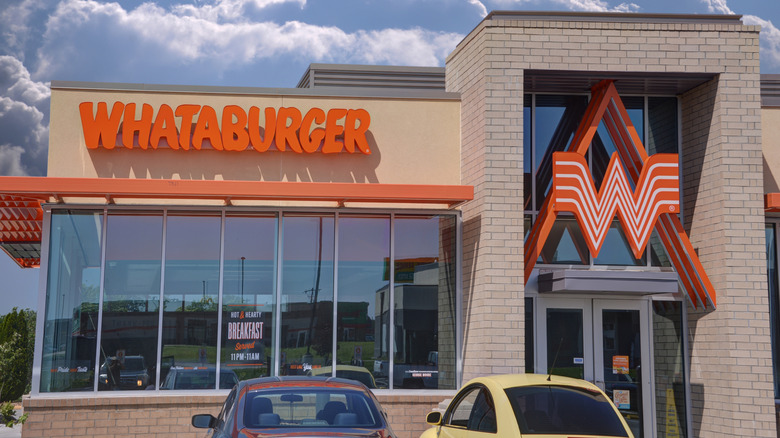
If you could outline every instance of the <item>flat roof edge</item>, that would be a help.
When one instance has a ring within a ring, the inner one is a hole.
[[[350,87],[296,88],[205,86],[158,84],[124,83],[61,81],[53,80],[50,86],[52,90],[113,91],[165,93],[219,94],[316,97],[341,98],[376,98],[430,100],[460,100],[460,93],[449,92],[434,90],[420,90]]]
[[[661,23],[719,24],[741,24],[742,15],[710,14],[676,14],[654,13],[612,12],[568,12],[546,11],[491,11],[484,20],[499,19],[522,19],[552,21],[585,21],[618,22]]]

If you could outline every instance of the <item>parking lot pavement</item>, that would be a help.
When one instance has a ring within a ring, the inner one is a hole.
[[[15,425],[13,428],[9,428],[4,425],[0,424],[0,438],[21,438],[21,433],[22,425]],[[15,410],[15,417],[18,418],[22,413],[20,409]]]

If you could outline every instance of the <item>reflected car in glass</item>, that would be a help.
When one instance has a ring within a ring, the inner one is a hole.
[[[285,376],[281,377],[266,377],[241,381],[229,394],[218,417],[206,414],[192,416],[192,425],[197,428],[209,429],[209,436],[215,438],[236,438],[285,437],[290,436],[307,437],[337,436],[387,438],[396,437],[387,421],[387,416],[373,393],[362,383],[352,380],[330,377]]]
[[[586,437],[590,438],[617,437],[634,438],[628,426],[611,400],[596,386],[586,381],[567,377],[530,374],[516,375],[501,375],[477,378],[470,381],[458,392],[444,413],[430,412],[425,421],[433,427],[424,432],[420,438],[457,437],[483,437],[489,434],[499,437],[522,437],[543,435],[547,437]]]
[[[170,368],[167,375],[159,389],[166,390],[208,389],[214,389],[216,384],[216,375],[215,368],[211,367],[177,367],[175,366]],[[232,389],[238,382],[237,375],[231,370],[224,369],[220,371],[220,382],[219,389]]]
[[[336,365],[336,377],[354,380],[361,382],[370,389],[377,389],[377,385],[373,376],[369,370],[364,367],[349,365]],[[314,368],[308,371],[306,375],[313,376],[321,376],[326,377],[332,375],[332,367],[328,366],[324,367]]]
[[[121,357],[111,356],[107,357],[99,370],[98,380],[99,390],[105,390],[111,389],[118,390],[144,390],[150,383],[150,377],[144,357],[139,355]]]

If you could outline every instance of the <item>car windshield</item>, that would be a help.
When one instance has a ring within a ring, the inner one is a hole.
[[[513,408],[520,431],[525,434],[599,435],[605,436],[628,437],[626,429],[609,401],[600,393],[582,388],[550,385],[552,386],[529,386],[510,388],[505,390]]]
[[[383,424],[379,412],[369,397],[361,391],[329,388],[280,388],[250,391],[245,397],[244,406],[244,427],[255,429],[268,428],[382,428]]]
[[[137,371],[144,370],[145,368],[143,359],[139,357],[135,358],[128,357],[125,359],[124,366],[125,370]]]
[[[374,383],[371,375],[367,372],[363,372],[355,370],[343,370],[337,369],[336,373],[336,377],[350,379],[358,381],[364,384],[371,389],[376,387]]]

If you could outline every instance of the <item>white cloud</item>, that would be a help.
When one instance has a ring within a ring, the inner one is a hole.
[[[24,169],[24,165],[22,163],[21,158],[24,153],[24,149],[18,146],[14,146],[7,144],[2,144],[0,147],[0,175],[5,176],[28,176]]]
[[[728,6],[726,0],[700,0],[707,5],[709,12],[714,13],[727,14],[731,15],[735,14]]]
[[[640,6],[634,3],[621,3],[615,6],[611,6],[606,1],[598,0],[499,0],[496,2],[500,4],[515,5],[529,3],[555,4],[574,11],[601,12],[635,12],[639,10]]]
[[[487,16],[488,12],[486,6],[479,0],[468,0],[468,4],[469,3],[477,7],[480,11],[480,16],[484,18],[485,17]]]
[[[0,144],[0,175],[44,175],[46,170],[48,139],[48,117],[50,93],[47,85],[30,79],[29,73],[19,60],[10,56],[0,56],[0,133],[2,133],[2,144]]]
[[[29,26],[32,16],[37,12],[44,9],[55,0],[5,0],[2,8],[0,8],[0,45],[2,45],[2,53],[12,55],[24,60],[25,48],[29,40],[36,36],[36,29]]]
[[[314,62],[343,62],[404,64],[411,65],[441,65],[445,55],[463,38],[461,34],[427,31],[416,29],[392,29],[348,32],[336,27],[314,25],[296,21],[283,23],[246,21],[220,7],[234,3],[261,5],[270,4],[273,0],[236,1],[226,0],[204,6],[177,6],[167,10],[152,3],[145,3],[133,10],[126,10],[117,3],[101,3],[91,0],[64,0],[49,19],[40,53],[40,66],[33,77],[72,77],[85,72],[103,72],[99,80],[118,81],[138,80],[143,74],[156,70],[186,69],[193,66],[218,75],[230,70],[252,65],[261,65],[261,61],[284,57]]]
[[[253,7],[257,9],[262,9],[269,6],[287,3],[298,3],[302,9],[306,4],[306,0],[215,0],[213,4],[207,4],[199,6],[194,4],[180,4],[173,6],[172,10],[176,15],[185,16],[190,16],[206,20],[215,22],[219,20],[239,21],[243,21],[244,16],[243,12],[249,7]]]
[[[745,15],[742,20],[745,24],[752,25],[761,25],[760,42],[760,49],[761,63],[763,68],[769,67],[780,68],[780,29],[774,26],[772,22],[753,15]]]
[[[769,68],[780,68],[780,30],[772,22],[753,15],[743,15],[742,20],[745,25],[760,25],[762,29],[760,35],[760,51],[762,70]],[[732,15],[736,13],[728,7],[726,0],[700,0],[707,5],[708,11],[714,13],[730,14]]]

